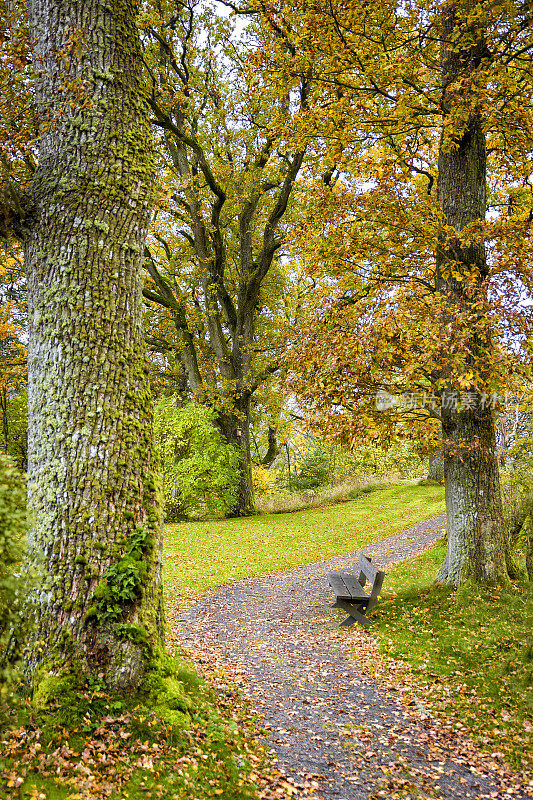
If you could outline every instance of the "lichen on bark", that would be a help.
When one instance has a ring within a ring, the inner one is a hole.
[[[142,330],[141,259],[148,221],[153,162],[150,136],[140,78],[140,56],[133,3],[123,0],[110,4],[96,0],[29,0],[28,9],[41,71],[35,91],[41,115],[40,161],[27,194],[23,236],[29,285],[29,505],[33,520],[32,539],[45,556],[50,586],[38,596],[38,627],[27,658],[31,672],[46,658],[57,664],[69,659],[91,673],[103,673],[109,686],[129,692],[141,683],[149,656],[142,636],[125,635],[125,631],[144,630],[152,643],[162,643],[162,605],[160,567],[160,493],[152,455],[151,408]],[[136,554],[138,581],[133,594],[121,598],[114,618],[88,615],[97,588],[124,558],[128,542],[141,528],[148,538]]]
[[[493,413],[490,408],[458,409],[445,402],[442,412],[442,422],[444,442],[444,472],[448,534],[447,558],[439,573],[439,580],[456,584],[469,580],[479,583],[503,584],[507,581],[505,558],[505,541],[502,520],[501,493],[496,454]]]

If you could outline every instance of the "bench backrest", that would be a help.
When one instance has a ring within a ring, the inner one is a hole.
[[[365,586],[367,580],[372,584],[371,599],[377,598],[381,590],[386,573],[376,569],[369,558],[363,555],[361,555],[357,568],[360,572],[358,580],[361,586]]]

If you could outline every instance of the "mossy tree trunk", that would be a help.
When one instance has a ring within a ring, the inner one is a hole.
[[[466,0],[462,3],[450,2],[443,7],[442,30],[442,61],[444,125],[438,160],[438,197],[444,220],[436,258],[436,287],[444,301],[450,329],[454,331],[454,341],[449,343],[465,361],[465,369],[482,380],[485,362],[490,362],[491,336],[480,310],[486,306],[486,284],[488,272],[482,226],[485,219],[487,155],[483,123],[476,94],[482,86],[484,62],[487,56],[483,33],[472,12],[477,0]],[[457,584],[466,579],[482,582],[500,583],[507,580],[501,496],[496,453],[494,414],[486,393],[478,385],[470,388],[468,407],[458,405],[456,387],[450,386],[442,392],[442,418],[445,492],[448,523],[448,548],[447,559],[439,574],[441,580]]]
[[[143,341],[141,279],[142,257],[149,213],[149,186],[152,170],[150,135],[140,87],[140,56],[134,6],[127,0],[27,0],[41,70],[36,89],[42,123],[39,164],[27,196],[23,235],[29,283],[29,503],[33,521],[32,539],[45,558],[49,584],[38,596],[38,623],[27,664],[32,672],[41,664],[71,663],[92,674],[103,673],[108,686],[125,692],[138,688],[154,646],[162,641],[159,496],[151,451],[151,410]]]
[[[502,517],[501,493],[496,453],[493,412],[490,408],[479,407],[473,410],[457,409],[450,400],[450,408],[443,409],[442,416],[443,435],[445,442],[444,474],[448,537],[447,557],[439,575],[440,580],[457,584],[466,579],[481,583],[504,583],[507,579],[505,552],[505,538]],[[449,397],[444,393],[444,406]],[[482,405],[482,395],[477,402]]]

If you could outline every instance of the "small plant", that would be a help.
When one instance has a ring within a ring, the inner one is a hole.
[[[164,501],[164,515],[166,523],[174,523],[182,521],[188,518],[187,515],[187,511],[188,505],[178,492],[179,491],[175,490],[175,496],[165,496]]]
[[[95,589],[92,604],[87,611],[86,620],[96,617],[100,624],[120,622],[129,603],[133,602],[140,594],[143,581],[146,576],[148,567],[144,557],[153,545],[152,537],[148,531],[143,528],[137,528],[125,541],[124,553],[118,561],[110,566]],[[129,624],[123,623],[118,625],[117,629],[124,638],[128,638],[148,644],[148,638],[143,628]]]

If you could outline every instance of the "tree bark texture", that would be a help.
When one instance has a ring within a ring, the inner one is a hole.
[[[440,482],[444,476],[444,462],[443,453],[441,448],[435,448],[430,451],[429,456],[428,475],[428,479]]]
[[[443,226],[436,257],[436,288],[445,299],[452,327],[456,313],[469,309],[484,296],[487,271],[486,253],[480,226],[485,221],[487,153],[481,115],[476,101],[474,76],[486,57],[483,32],[465,18],[476,0],[461,3],[450,2],[444,7],[442,28],[443,128],[438,161],[438,196],[443,218]],[[481,582],[501,582],[506,580],[505,557],[505,542],[503,533],[501,495],[497,464],[494,415],[480,388],[473,392],[468,408],[461,408],[454,400],[454,387],[450,386],[442,395],[442,418],[445,490],[448,519],[448,554],[438,578],[456,584],[468,578]],[[474,371],[491,342],[473,331],[464,344]],[[450,133],[446,130],[447,118],[458,107],[464,111],[463,123]]]
[[[37,598],[38,622],[28,666],[31,671],[67,660],[94,674],[103,672],[108,685],[124,692],[137,689],[155,644],[162,642],[162,603],[160,569],[160,496],[151,453],[151,403],[145,360],[142,321],[142,256],[148,221],[149,186],[152,170],[151,143],[140,86],[140,56],[134,6],[127,0],[27,0],[30,20],[41,68],[36,94],[42,121],[39,165],[28,193],[24,240],[29,286],[29,504],[33,519],[32,541],[44,554],[49,583]]]
[[[8,406],[8,394],[7,387],[5,386],[0,389],[0,408],[2,416],[2,425],[3,437],[4,451],[8,453],[9,435]]]
[[[445,392],[443,406],[442,417],[443,437],[445,441],[444,476],[448,534],[448,548],[446,561],[439,575],[440,579],[457,584],[467,579],[482,583],[500,583],[506,578],[505,541],[502,523],[502,508],[498,466],[497,461],[493,414],[491,408],[483,408],[483,398],[479,397],[480,407],[473,410],[458,410]]]
[[[218,426],[226,441],[236,447],[239,453],[240,462],[238,491],[237,502],[228,517],[238,517],[253,514],[254,508],[253,483],[251,469],[250,434],[250,399],[248,395],[235,401],[235,412],[218,414]]]

